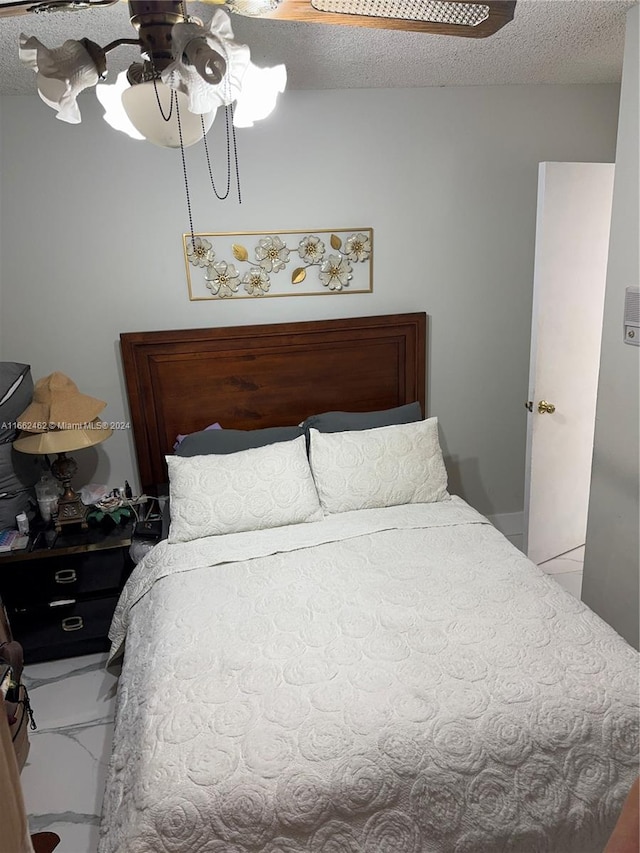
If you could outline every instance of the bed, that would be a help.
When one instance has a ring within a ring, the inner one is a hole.
[[[448,494],[434,417],[366,427],[368,413],[402,410],[417,400],[424,416],[427,326],[424,313],[332,321],[122,335],[122,352],[141,480],[146,489],[171,477],[172,535],[153,549],[134,570],[121,597],[110,632],[113,659],[122,658],[115,735],[104,800],[99,849],[103,853],[589,853],[601,853],[638,770],[638,654],[614,631],[530,562],[468,504]],[[299,436],[235,453],[171,457],[175,437],[219,421],[224,428],[257,431],[294,426],[305,420],[315,425]],[[333,431],[313,416],[334,410],[352,412],[359,426]],[[257,488],[254,471],[270,472]]]

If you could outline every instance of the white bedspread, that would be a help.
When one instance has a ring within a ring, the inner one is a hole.
[[[169,545],[161,543],[137,566],[124,591],[112,625],[113,654],[125,644],[114,745],[105,796],[99,853],[552,853],[600,853],[638,768],[638,654],[613,630],[526,559],[481,516],[456,498],[442,503],[348,513],[316,523]]]

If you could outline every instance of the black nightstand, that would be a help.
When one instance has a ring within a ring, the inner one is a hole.
[[[57,537],[51,548],[47,548],[42,535],[33,551],[28,549],[0,554],[0,596],[5,604],[14,637],[23,645],[26,664],[108,650],[109,644],[107,634],[119,594],[133,566],[127,552],[131,543],[132,524],[106,532],[98,528],[83,530],[78,527],[64,530]]]

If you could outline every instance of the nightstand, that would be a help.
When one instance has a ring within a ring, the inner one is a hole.
[[[41,536],[35,548],[0,554],[0,595],[6,607],[14,637],[23,645],[26,664],[109,650],[108,631],[119,594],[133,566],[127,552],[131,543],[132,524],[106,532],[98,528],[63,530],[49,549]]]

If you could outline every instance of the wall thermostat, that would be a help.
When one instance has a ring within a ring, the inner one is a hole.
[[[640,287],[627,287],[625,293],[624,322],[624,342],[633,345],[640,346]]]

